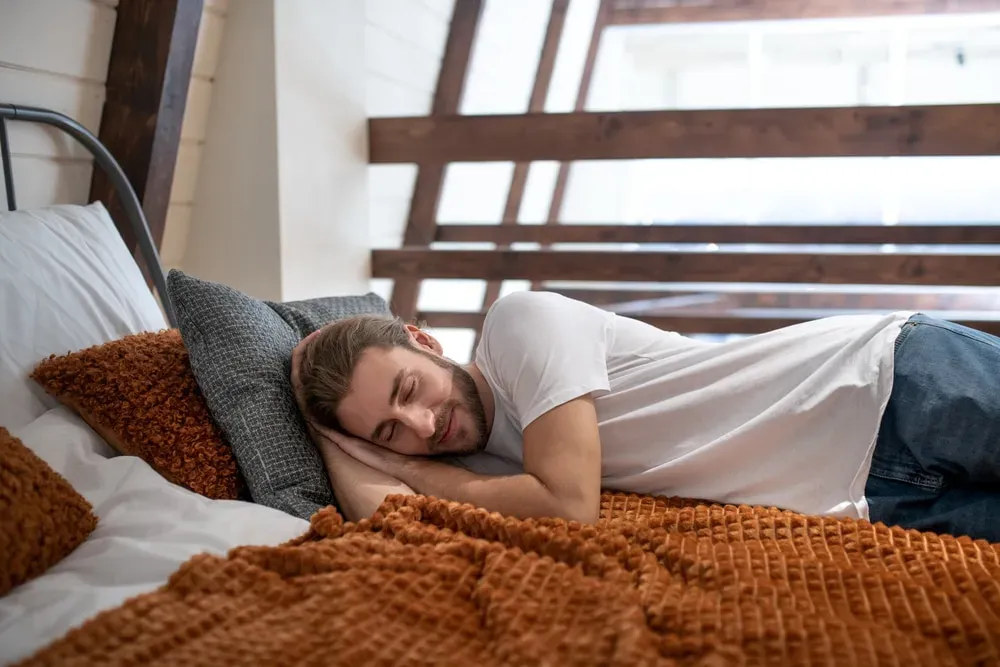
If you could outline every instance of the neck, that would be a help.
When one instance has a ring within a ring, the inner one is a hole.
[[[478,368],[474,362],[463,366],[463,369],[470,374],[474,381],[481,401],[484,409],[487,423],[487,432],[490,433],[493,425],[495,410],[494,396],[492,390],[481,371]]]

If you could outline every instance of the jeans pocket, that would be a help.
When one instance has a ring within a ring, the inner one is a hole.
[[[906,445],[885,433],[881,433],[874,452],[868,476],[909,484],[931,492],[939,492],[947,486],[947,480],[944,475],[926,470],[914,456]]]

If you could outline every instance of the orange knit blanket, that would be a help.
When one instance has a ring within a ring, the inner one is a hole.
[[[422,497],[389,497],[372,519],[346,525],[332,508],[317,512],[306,535],[280,547],[241,547],[224,557],[200,555],[183,565],[162,588],[99,615],[25,661],[23,665],[466,665],[831,665],[1000,665],[1000,546],[926,534],[857,521],[814,518],[769,509],[711,505],[622,494],[604,494],[601,521],[595,526],[505,518],[468,506]]]

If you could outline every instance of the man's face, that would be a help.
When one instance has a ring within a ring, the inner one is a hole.
[[[474,381],[469,373],[456,364],[430,351],[417,348],[396,347],[391,349],[372,348],[365,352],[355,367],[348,394],[341,402],[337,413],[338,421],[350,434],[404,455],[466,455],[482,450],[488,440],[485,412]]]

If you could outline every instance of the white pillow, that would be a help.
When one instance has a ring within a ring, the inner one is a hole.
[[[56,404],[27,377],[37,363],[51,354],[65,354],[142,331],[156,331],[166,328],[166,322],[135,261],[129,253],[105,207],[99,202],[87,206],[67,205],[0,213],[0,424],[12,430],[29,423]]]
[[[276,545],[305,533],[308,522],[265,506],[239,501],[212,500],[172,484],[135,456],[118,456],[72,412],[60,406],[12,433],[44,460],[91,503],[99,520],[96,529],[81,546],[39,577],[21,585],[0,598],[0,665],[20,660],[101,611],[118,606],[128,598],[161,587],[178,567],[194,555],[205,552],[223,556],[230,548],[245,545]]]

